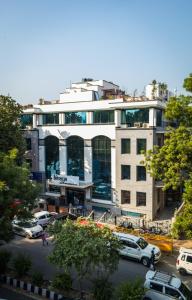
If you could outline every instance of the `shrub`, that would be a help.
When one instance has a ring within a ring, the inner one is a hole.
[[[94,299],[97,300],[108,300],[112,299],[113,291],[112,285],[108,280],[107,278],[103,277],[102,278],[98,278],[93,281],[93,289]]]
[[[34,271],[32,274],[32,283],[37,286],[41,286],[43,284],[44,280],[43,275],[42,273],[38,271]]]
[[[115,292],[115,300],[141,300],[143,297],[145,293],[145,289],[143,285],[143,283],[141,279],[137,279],[134,281],[123,282],[120,286],[118,286]]]
[[[59,290],[64,290],[69,291],[72,287],[72,279],[70,275],[71,274],[65,273],[60,273],[62,274],[57,274],[54,279],[52,283],[53,288],[55,288]]]
[[[18,277],[22,277],[27,274],[30,269],[32,264],[31,261],[30,257],[28,255],[22,254],[18,254],[13,260],[13,268],[15,272]]]
[[[3,249],[1,250],[0,251],[0,274],[2,274],[6,272],[8,265],[9,262],[12,254],[11,253],[11,252],[4,249]]]

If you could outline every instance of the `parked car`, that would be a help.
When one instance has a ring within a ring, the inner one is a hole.
[[[65,212],[63,213],[59,213],[55,215],[54,215],[49,219],[48,224],[49,226],[50,224],[54,225],[55,221],[65,221],[68,217],[71,220],[76,220],[77,218],[78,217],[74,214],[68,213],[69,212]]]
[[[152,249],[154,249],[155,261],[153,262],[157,263],[159,260],[161,256],[161,252],[159,248],[157,246],[150,244],[141,237],[132,235],[131,234],[127,234],[116,232],[114,232],[114,235],[122,242],[123,246],[123,248],[119,250],[120,255],[134,259],[138,260],[139,261],[145,266],[149,266],[150,262],[151,254]]]
[[[16,219],[12,221],[12,224],[13,232],[16,234],[30,238],[35,238],[41,236],[43,232],[43,230],[42,226],[38,225],[36,220],[20,220]]]
[[[176,262],[176,267],[179,272],[183,275],[190,274],[192,274],[192,249],[189,249],[181,247],[179,253],[179,255]]]
[[[52,214],[47,211],[41,211],[36,213],[35,212],[34,216],[37,222],[37,224],[41,225],[42,227],[46,227],[48,224],[49,219],[52,217]]]
[[[191,300],[192,298],[192,292],[180,279],[175,276],[171,274],[165,273],[161,271],[151,271],[151,270],[146,273],[146,279],[144,285],[144,286],[147,290],[143,299],[146,300],[171,300],[175,299],[182,300]]]

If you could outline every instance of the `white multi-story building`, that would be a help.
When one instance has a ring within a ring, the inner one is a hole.
[[[75,83],[59,95],[61,99],[49,102],[40,99],[40,104],[24,108],[22,121],[26,126],[28,137],[32,139],[29,143],[33,157],[31,164],[32,170],[35,175],[40,174],[46,179],[46,187],[45,196],[48,202],[60,207],[68,206],[70,202],[75,205],[76,199],[82,205],[90,209],[101,210],[109,209],[120,212],[124,215],[131,216],[145,216],[152,220],[165,205],[165,198],[160,185],[155,182],[146,171],[141,162],[144,157],[141,151],[151,150],[154,144],[163,145],[164,127],[163,113],[166,103],[159,97],[152,98],[142,97],[136,97],[132,98],[124,95],[119,86],[104,80],[85,79],[81,82]]]

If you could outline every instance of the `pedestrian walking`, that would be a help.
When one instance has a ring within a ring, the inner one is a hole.
[[[47,234],[44,230],[41,237],[42,239],[42,244],[43,246],[47,245],[48,247]]]
[[[154,247],[151,251],[150,265],[150,267],[154,272],[155,270],[155,253],[154,252],[155,248]]]

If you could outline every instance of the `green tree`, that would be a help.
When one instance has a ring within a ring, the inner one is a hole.
[[[152,177],[163,182],[164,185],[163,190],[171,188],[174,190],[180,189],[183,193],[182,197],[185,202],[183,210],[176,220],[173,230],[175,236],[178,236],[186,231],[186,236],[192,236],[192,229],[188,221],[192,216],[192,212],[191,208],[192,202],[192,197],[191,193],[192,189],[192,96],[184,96],[182,95],[178,97],[172,97],[168,102],[165,112],[165,117],[170,123],[165,134],[165,138],[164,145],[161,147],[156,146],[145,154],[145,163],[146,168]],[[188,78],[185,78],[183,86],[187,89],[185,90],[192,92],[192,74],[190,74]]]
[[[0,209],[0,240],[4,240],[8,241],[11,237],[11,222],[15,214],[16,215],[21,218],[31,217],[31,211],[33,208],[35,200],[39,192],[40,187],[33,183],[29,178],[29,172],[28,168],[26,164],[20,165],[17,164],[17,156],[18,150],[14,149],[7,154],[0,152]]]
[[[187,90],[186,91],[192,92],[192,73],[190,73],[188,77],[184,79],[183,87]]]
[[[143,285],[143,281],[139,279],[134,280],[136,281],[130,281],[124,282],[119,286],[117,288],[115,292],[115,296],[114,299],[117,300],[141,300],[145,294],[145,289]]]
[[[108,276],[115,271],[118,265],[119,257],[118,250],[121,246],[120,243],[112,233],[110,229],[106,227],[100,228],[95,224],[91,222],[85,226],[78,222],[73,222],[67,219],[67,222],[58,226],[56,222],[50,233],[54,233],[54,226],[56,229],[54,236],[54,247],[52,252],[49,256],[49,261],[59,267],[64,269],[68,274],[73,266],[77,272],[80,289],[82,289],[82,279],[87,275],[91,281],[91,274],[95,274],[95,277],[100,278],[104,276]]]
[[[0,151],[6,153],[13,148],[17,148],[18,150],[18,159],[22,159],[21,158],[24,153],[25,149],[25,143],[24,139],[22,135],[21,128],[19,120],[22,112],[22,106],[20,105],[14,100],[9,96],[6,96],[0,95]]]

